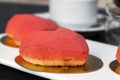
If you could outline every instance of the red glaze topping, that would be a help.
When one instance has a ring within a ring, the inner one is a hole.
[[[58,25],[50,20],[40,17],[37,17],[39,18],[29,20],[29,21],[24,22],[24,24],[19,25],[16,29],[14,38],[13,39],[18,42],[21,43],[21,40],[26,36],[33,31],[45,31],[54,30],[58,28]]]
[[[31,14],[16,14],[11,18],[10,19],[7,24],[5,32],[9,35],[12,35],[10,36],[14,37],[15,31],[17,27],[26,21],[28,21],[32,19],[34,20],[36,17],[37,19],[37,17]]]
[[[33,59],[44,60],[61,60],[65,59],[82,60],[87,60],[89,51],[88,46],[83,36],[79,34],[78,34],[75,32],[68,29],[62,28],[61,27],[59,28],[54,31],[37,31],[30,34],[24,38],[20,47],[20,54],[23,56],[29,57]]]
[[[120,43],[117,49],[116,57],[119,63],[120,61]]]

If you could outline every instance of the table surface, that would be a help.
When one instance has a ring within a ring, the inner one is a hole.
[[[4,33],[4,32],[8,19],[10,19],[14,14],[19,13],[36,13],[47,12],[48,10],[48,6],[41,5],[43,6],[37,5],[33,5],[27,4],[29,5],[21,4],[16,4],[4,3],[0,3],[0,10],[1,8],[0,15],[0,33]],[[32,75],[18,70],[16,70],[12,68],[2,65],[0,65],[0,80],[47,80],[47,79]],[[99,31],[101,32],[95,32],[91,33],[87,32],[77,32],[84,35],[85,37],[85,38],[93,40],[102,42],[106,43],[104,35],[104,31]],[[105,13],[104,12],[103,10],[101,11],[99,12],[101,12]]]

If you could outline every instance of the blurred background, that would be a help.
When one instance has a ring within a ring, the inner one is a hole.
[[[11,16],[16,13],[32,13],[47,12],[48,10],[48,6],[49,0],[0,0],[0,33],[3,33],[6,25],[6,23]],[[99,9],[103,9],[104,10],[106,2],[110,2],[113,0],[98,0],[98,7]]]
[[[25,4],[29,4],[40,5],[48,5],[49,0],[0,0],[0,2],[4,2],[13,3]],[[106,3],[107,2],[111,2],[113,0],[98,0],[98,5],[100,8],[104,8]]]
[[[37,13],[48,12],[48,8],[49,0],[0,0],[0,33],[4,33],[7,22],[14,14],[19,13]],[[82,34],[87,38],[94,40],[96,40],[104,42],[106,40],[102,39],[100,39],[105,37],[103,37],[104,33],[105,32],[100,32],[98,31],[97,33],[93,33],[89,32],[91,33],[87,32],[88,33],[84,32],[78,32]],[[111,2],[113,0],[98,0],[98,8],[100,13],[102,12],[104,15],[105,11],[105,6],[107,2]],[[102,37],[101,36],[102,34]],[[95,37],[96,36],[98,37]]]

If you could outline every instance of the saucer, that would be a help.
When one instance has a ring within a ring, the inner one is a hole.
[[[100,31],[104,31],[104,25],[106,21],[107,17],[105,14],[103,14],[99,13],[97,16],[97,23],[93,25],[92,25],[89,27],[81,27],[83,28],[79,27],[65,27],[68,28],[74,31],[81,32],[93,32]],[[44,12],[46,13],[35,13],[36,16],[38,16],[50,19],[50,15],[49,12]],[[66,24],[65,26],[67,26]],[[64,26],[63,25],[63,27],[64,27]]]

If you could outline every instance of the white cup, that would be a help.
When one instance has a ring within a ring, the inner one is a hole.
[[[75,28],[73,29],[79,29],[85,27],[90,27],[92,25],[96,23],[97,15],[97,0],[50,0],[49,6],[50,18],[52,20],[59,24],[60,25],[71,29]]]

